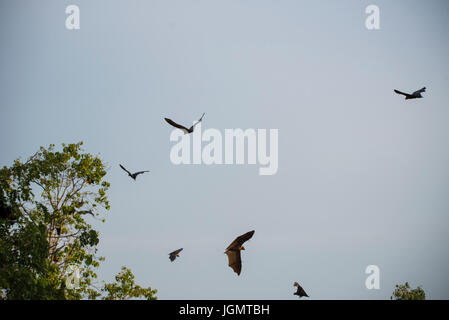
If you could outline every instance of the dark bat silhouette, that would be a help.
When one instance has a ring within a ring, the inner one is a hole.
[[[135,180],[136,180],[136,177],[140,174],[142,174],[146,172],[150,172],[148,170],[144,171],[141,171],[133,173],[130,172],[126,169],[120,164],[119,164],[122,169],[127,172],[130,177]]]
[[[179,253],[184,249],[182,248],[179,249],[174,251],[169,254],[169,257],[170,261],[174,262],[173,261],[177,258],[175,257],[179,257]]]
[[[426,87],[424,87],[421,89],[416,91],[411,94],[405,93],[395,89],[394,92],[401,95],[404,95],[406,100],[409,99],[423,98],[422,97],[421,93],[422,93],[426,91]]]
[[[170,119],[166,118],[163,118],[167,121],[166,122],[175,127],[180,129],[185,133],[183,134],[188,134],[193,132],[196,125],[201,122],[203,117],[204,117],[205,113],[203,113],[203,114],[199,120],[188,129],[185,127],[177,123]]]
[[[246,249],[243,247],[243,243],[247,241],[254,235],[255,231],[253,231],[255,230],[248,232],[236,238],[226,249],[225,254],[227,254],[228,258],[229,266],[230,267],[238,274],[236,275],[240,275],[242,263],[241,262],[241,255],[240,251]]]
[[[300,298],[306,296],[304,297],[309,297],[302,287],[296,282],[295,281],[293,285],[297,287],[297,291],[293,294],[295,295],[298,295]]]

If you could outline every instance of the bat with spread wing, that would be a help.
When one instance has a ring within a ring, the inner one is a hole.
[[[173,261],[177,258],[175,257],[179,257],[179,253],[184,249],[182,248],[179,249],[174,251],[169,254],[169,257],[170,261],[174,262]]]
[[[199,120],[188,129],[189,128],[184,127],[184,126],[177,123],[170,119],[166,118],[163,119],[167,120],[165,121],[174,127],[181,129],[184,133],[184,134],[188,134],[193,132],[196,125],[201,122],[205,114],[204,112],[203,114]]]
[[[426,87],[424,87],[421,89],[416,91],[411,94],[405,93],[395,89],[394,92],[401,95],[404,95],[406,100],[409,99],[423,98],[422,97],[421,93],[422,93],[426,91]]]
[[[229,266],[230,267],[238,274],[236,275],[240,275],[241,271],[242,264],[241,261],[241,255],[240,251],[245,249],[242,244],[250,239],[251,239],[255,232],[254,230],[246,233],[236,238],[226,249],[225,254],[227,254],[228,258]]]
[[[297,291],[293,294],[295,295],[298,295],[300,298],[306,296],[304,297],[309,297],[303,288],[296,282],[295,281],[293,285],[297,287]]]
[[[148,170],[142,171],[137,172],[133,173],[130,172],[120,164],[119,165],[124,171],[128,173],[128,174],[132,179],[136,180],[136,177],[140,174],[142,174],[146,172],[150,172]]]

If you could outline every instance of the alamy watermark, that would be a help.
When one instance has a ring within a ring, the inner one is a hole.
[[[368,15],[365,21],[365,25],[368,30],[379,30],[380,28],[380,10],[378,6],[376,5],[370,5],[366,7],[365,12]]]
[[[69,15],[66,18],[65,25],[68,30],[79,30],[80,28],[80,10],[78,6],[76,5],[70,5],[66,7],[65,13]]]
[[[365,270],[365,274],[369,274],[365,282],[365,285],[368,290],[376,289],[380,289],[380,270],[378,266],[376,265],[368,265]]]
[[[245,164],[245,154],[247,164],[259,164],[259,175],[273,175],[277,173],[278,169],[278,129],[269,129],[268,135],[266,129],[224,129],[224,139],[221,131],[216,129],[210,128],[202,132],[200,123],[199,122],[194,131],[190,134],[186,134],[182,131],[178,129],[172,131],[170,137],[170,141],[177,143],[171,147],[170,155],[170,159],[172,163],[176,165],[183,164],[204,164],[208,165],[215,164]],[[203,147],[203,142],[207,143]]]

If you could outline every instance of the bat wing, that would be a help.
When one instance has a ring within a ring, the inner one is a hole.
[[[163,118],[167,121],[166,122],[173,126],[182,130],[188,131],[189,130],[185,127],[179,124],[178,124],[172,120],[167,118]]]
[[[424,87],[421,89],[416,91],[411,95],[416,95],[422,93],[426,91],[426,87]]]
[[[238,275],[240,275],[242,263],[241,265],[241,257],[240,250],[228,250],[224,253],[226,253],[228,257],[228,264],[233,270]]]
[[[142,174],[146,172],[150,172],[147,170],[145,171],[140,171],[135,173],[134,175],[136,176],[140,174]]]
[[[194,124],[192,126],[189,130],[193,130],[196,125],[201,122],[205,114],[204,112],[203,114],[199,120]]]
[[[169,254],[171,255],[176,255],[182,251],[184,249],[182,248],[179,249],[174,251]]]
[[[394,91],[395,93],[403,95],[407,97],[411,97],[412,95],[405,93],[395,89]]]
[[[119,165],[120,167],[130,175],[132,174],[125,168],[120,164]]]
[[[232,248],[237,248],[241,246],[242,246],[243,243],[247,241],[254,235],[255,231],[256,230],[252,230],[236,238],[226,249],[227,250],[231,249]]]
[[[305,291],[301,286],[298,286],[298,289],[296,293],[298,295],[301,297],[304,296],[309,297]]]

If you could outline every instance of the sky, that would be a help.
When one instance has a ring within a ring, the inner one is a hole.
[[[85,151],[100,156],[108,168],[110,210],[99,212],[106,217],[106,223],[90,221],[100,233],[99,254],[106,257],[98,272],[99,278],[110,282],[123,265],[134,271],[138,285],[155,287],[158,299],[295,299],[293,281],[299,282],[312,299],[389,299],[396,284],[408,282],[414,287],[423,286],[428,299],[449,299],[449,61],[449,5],[447,1],[324,0],[316,1],[270,0],[189,1],[85,0],[60,1],[0,0],[0,166],[11,166],[14,159],[26,160],[42,146],[83,141]],[[225,165],[174,165],[170,159],[172,129],[164,116],[189,126],[205,112],[201,129],[278,129],[278,172],[273,175],[259,175],[259,164]],[[256,230],[242,254],[242,272],[238,277],[228,265],[225,249],[236,237],[250,230]],[[80,30],[67,30],[65,7],[74,4],[80,8]],[[367,30],[365,7],[374,4],[380,8],[380,30]],[[366,266],[377,265],[380,271],[380,289],[366,289]],[[406,100],[392,89],[412,92],[425,86],[424,99]],[[131,171],[151,170],[133,181],[119,168],[120,163]],[[182,247],[180,257],[172,263],[167,253]]]

